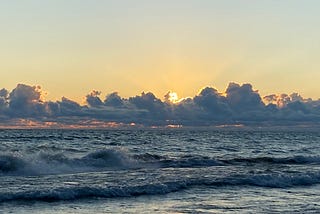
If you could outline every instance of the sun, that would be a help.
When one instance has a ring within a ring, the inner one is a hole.
[[[179,102],[178,101],[178,96],[176,92],[171,92],[167,95],[169,95],[168,100],[173,103]]]

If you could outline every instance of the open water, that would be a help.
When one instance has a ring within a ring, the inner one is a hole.
[[[173,213],[320,213],[320,133],[316,131],[268,131],[166,129],[162,130],[0,130],[0,213]]]

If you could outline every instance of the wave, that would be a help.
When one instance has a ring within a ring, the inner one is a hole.
[[[84,198],[97,197],[111,198],[118,197],[125,197],[145,195],[149,195],[164,194],[180,190],[185,188],[188,186],[183,182],[169,182],[165,183],[161,183],[144,185],[133,186],[127,187],[87,187],[63,187],[54,189],[30,191],[26,192],[9,193],[0,195],[0,202],[18,200],[32,200],[47,201],[68,200],[72,200]]]
[[[16,171],[26,166],[26,162],[22,159],[18,157],[10,155],[3,155],[1,156],[0,157],[0,171],[3,172],[7,172]]]
[[[192,156],[177,158],[171,158],[147,153],[139,155],[131,155],[126,151],[119,149],[105,149],[95,151],[81,157],[69,158],[65,153],[52,153],[43,151],[33,154],[24,154],[18,153],[0,154],[0,174],[21,175],[33,175],[50,174],[67,173],[88,172],[98,170],[115,170],[132,169],[153,167],[160,168],[166,168],[170,167],[175,168],[193,167],[216,166],[221,165],[221,163],[212,158],[197,156],[192,157]]]
[[[104,169],[127,169],[139,167],[137,161],[125,152],[121,150],[106,149],[92,152],[84,156],[71,158],[66,156],[64,153],[53,153],[41,151],[34,154],[25,154],[17,153],[0,154],[0,174],[19,175],[32,175],[51,174],[68,173],[87,172]]]
[[[320,164],[320,156],[304,156],[282,157],[247,157],[243,157],[227,159],[221,158],[214,158],[203,156],[185,156],[187,157],[172,158],[160,157],[156,157],[156,162],[157,160],[161,167],[175,167],[179,168],[188,167],[204,167],[215,166],[238,165],[244,165],[265,164],[288,164],[286,165],[294,164],[298,165],[307,164]]]
[[[185,167],[218,166],[232,165],[247,164],[298,164],[296,165],[303,164],[320,164],[320,156],[303,156],[281,157],[270,157],[266,156],[254,157],[237,157],[229,159],[221,158],[215,158],[204,156],[195,155],[195,156],[190,155],[177,158],[172,158],[163,156],[148,154],[147,152],[146,154],[134,156],[134,158],[141,160],[154,162],[158,162],[162,167]]]
[[[37,190],[22,191],[13,193],[13,192],[4,193],[0,194],[0,202],[23,200],[32,201],[48,201],[73,200],[96,197],[107,198],[124,197],[128,197],[144,195],[152,195],[165,194],[182,190],[198,186],[204,186],[214,188],[219,188],[227,186],[252,186],[274,188],[284,188],[300,186],[308,186],[318,184],[320,183],[320,173],[316,173],[279,174],[246,175],[237,175],[220,178],[190,178],[164,182],[127,186],[81,186],[76,182],[70,184],[63,187]]]
[[[98,170],[115,170],[132,169],[152,167],[163,168],[184,168],[188,167],[192,168],[217,166],[236,165],[270,164],[320,164],[320,156],[306,156],[280,157],[256,157],[246,158],[246,157],[227,159],[206,157],[206,156],[191,155],[179,157],[170,157],[147,153],[136,155],[131,154],[125,150],[117,148],[119,149],[109,149],[97,150],[80,157],[68,157],[68,153],[41,151],[37,153],[30,154],[24,153],[0,153],[0,174],[4,175],[8,174],[13,175],[31,175],[50,174],[69,173],[88,172]]]
[[[320,164],[320,157],[318,156],[295,156],[291,157],[261,157],[241,158],[236,158],[224,160],[222,160],[220,161],[226,164],[235,164],[239,163],[254,164],[268,163],[275,164]]]

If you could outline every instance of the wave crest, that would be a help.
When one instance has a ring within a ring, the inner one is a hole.
[[[1,155],[0,158],[0,172],[12,172],[17,170],[26,165],[25,161],[22,159],[14,155]]]
[[[158,168],[192,168],[217,166],[267,164],[273,165],[280,164],[290,165],[291,164],[320,164],[320,156],[304,156],[282,157],[243,157],[228,159],[218,158],[214,158],[203,156],[191,155],[179,157],[170,157],[147,153],[134,155],[120,148],[114,149],[110,149],[97,150],[86,154],[81,157],[68,157],[67,153],[62,152],[58,153],[43,151],[34,154],[22,153],[0,153],[0,175],[31,175],[48,174],[71,173],[86,172],[108,170],[117,170],[141,168],[155,167]]]
[[[125,186],[82,186],[78,183],[72,183],[72,185],[67,185],[63,187],[46,189],[5,193],[0,195],[0,202],[9,201],[24,200],[47,201],[70,200],[74,200],[83,198],[98,197],[110,198],[119,197],[127,197],[143,195],[148,195],[165,194],[182,190],[187,188],[191,188],[197,186],[219,187],[224,186],[254,186],[276,188],[284,188],[298,186],[306,186],[318,184],[320,183],[320,173],[310,173],[280,174],[244,175],[236,175],[219,178],[207,177],[209,178],[188,178],[174,179],[173,181],[139,184],[141,185],[128,184]]]
[[[106,149],[102,150],[95,151],[84,156],[79,158],[77,157],[71,158],[67,157],[65,153],[53,153],[41,151],[37,153],[33,154],[22,154],[4,153],[0,154],[0,174],[7,175],[5,174],[16,175],[33,175],[48,174],[71,173],[83,172],[107,169],[124,169],[137,167],[137,161],[130,157],[126,152],[119,150]]]

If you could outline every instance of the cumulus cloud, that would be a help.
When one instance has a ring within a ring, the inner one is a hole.
[[[118,94],[118,92],[113,92],[106,96],[106,99],[104,100],[104,104],[107,106],[119,107],[123,107],[124,105],[125,100],[121,98]]]
[[[57,103],[59,107],[59,113],[64,116],[81,116],[83,114],[81,105],[76,102],[69,99],[65,97],[62,97],[61,101],[58,101]]]
[[[0,111],[4,110],[7,104],[8,104],[8,100],[9,92],[5,89],[4,88],[0,90]]]
[[[136,108],[141,109],[146,111],[141,116],[145,119],[151,120],[149,119],[155,119],[159,121],[167,120],[169,119],[169,115],[167,103],[163,102],[159,99],[152,93],[151,92],[145,93],[143,92],[140,96],[130,97],[129,99],[129,103],[134,105]]]
[[[207,87],[203,89],[202,89],[200,93],[196,96],[193,99],[196,105],[200,106],[204,111],[208,112],[208,115],[212,118],[222,119],[231,115],[231,111],[229,106],[227,104],[227,99],[220,94],[217,90],[211,87]]]
[[[91,93],[86,96],[86,101],[89,106],[94,107],[98,107],[103,105],[103,103],[99,97],[99,95],[102,93],[99,91],[93,90]]]
[[[257,110],[263,107],[264,105],[259,94],[258,95],[258,91],[254,91],[251,84],[244,84],[240,86],[239,84],[235,83],[230,83],[226,91],[227,96],[226,97],[228,105],[229,103],[230,108],[234,110],[234,111],[241,112],[246,111]]]
[[[17,87],[10,92],[8,97],[9,113],[10,115],[24,117],[22,116],[29,117],[35,117],[42,116],[45,111],[44,112],[44,107],[42,97],[41,87],[39,86],[30,86],[23,84],[18,84]]]
[[[102,92],[94,90],[86,95],[86,105],[82,105],[63,96],[59,101],[44,101],[44,94],[40,86],[31,86],[23,84],[19,84],[11,91],[4,89],[0,89],[0,124],[2,128],[7,124],[14,124],[21,123],[21,127],[27,127],[28,124],[41,124],[46,127],[85,127],[86,125],[91,128],[95,126],[100,127],[112,127],[137,125],[146,126],[160,126],[173,125],[196,126],[208,126],[225,124],[264,125],[292,125],[303,124],[320,125],[320,100],[305,99],[297,93],[288,94],[273,94],[261,97],[257,90],[254,90],[251,84],[244,84],[230,83],[225,92],[221,93],[213,87],[208,86],[202,89],[198,94],[193,97],[186,98],[173,102],[170,96],[177,95],[171,92],[167,93],[163,101],[150,92],[145,93],[127,98],[123,98],[116,92],[109,93],[103,101],[100,97]]]
[[[9,91],[4,88],[0,90],[0,97],[4,98],[8,98],[9,95]]]

